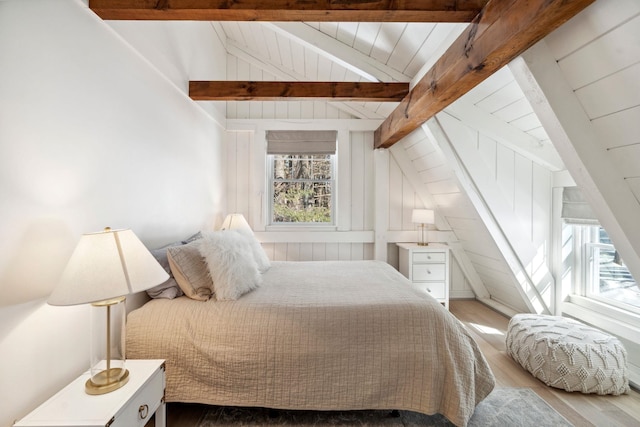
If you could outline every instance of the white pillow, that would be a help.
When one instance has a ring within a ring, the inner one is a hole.
[[[225,301],[237,299],[246,293],[258,287],[262,282],[262,278],[253,254],[250,241],[242,234],[232,231],[218,231],[206,233],[199,242],[199,250],[207,265],[213,284],[213,290],[217,300]]]
[[[247,238],[251,245],[251,249],[255,260],[258,266],[260,273],[264,273],[269,270],[271,266],[270,261],[267,255],[262,246],[253,233],[249,231],[241,229],[236,230],[232,230],[239,233]]]

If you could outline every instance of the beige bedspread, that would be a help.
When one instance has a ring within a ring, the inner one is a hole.
[[[172,300],[155,299],[128,315],[126,345],[128,358],[166,358],[167,385],[166,400],[224,405],[316,410],[395,409],[411,410],[428,414],[441,413],[457,425],[465,425],[479,402],[494,388],[494,377],[478,347],[463,325],[430,296],[412,288],[402,275],[385,263],[373,261],[274,262],[261,287],[232,302],[196,301],[183,297]]]

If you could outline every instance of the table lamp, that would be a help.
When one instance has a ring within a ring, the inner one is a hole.
[[[115,390],[126,384],[130,376],[125,366],[125,320],[126,316],[125,303],[126,295],[146,290],[167,280],[168,274],[131,230],[112,230],[107,227],[101,232],[84,234],[78,243],[62,275],[60,282],[47,301],[50,305],[59,306],[75,305],[88,303],[92,305],[91,375],[85,386],[86,393],[91,395],[104,394]],[[106,336],[103,327],[106,320]]]
[[[221,230],[241,230],[253,234],[253,231],[242,214],[238,213],[227,214],[220,229]]]
[[[418,246],[427,246],[428,244],[426,238],[425,226],[428,224],[435,224],[434,212],[433,210],[425,209],[414,209],[412,212],[412,222],[415,224],[419,224],[419,233]]]

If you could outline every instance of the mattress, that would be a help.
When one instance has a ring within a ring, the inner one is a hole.
[[[441,413],[456,425],[466,425],[476,405],[490,393],[495,383],[493,374],[479,348],[464,326],[431,296],[412,287],[408,280],[388,264],[376,261],[329,261],[325,262],[273,262],[270,270],[263,275],[263,285],[234,301],[196,301],[186,297],[152,300],[128,315],[126,341],[127,357],[131,359],[166,359],[166,398],[167,402],[194,402],[215,405],[317,410],[395,409],[416,411],[427,414]]]

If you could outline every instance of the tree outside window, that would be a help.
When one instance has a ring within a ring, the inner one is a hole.
[[[333,155],[323,154],[279,154],[270,156],[272,168],[271,182],[271,224],[333,224],[333,206],[334,184]]]
[[[335,199],[335,162],[337,139],[337,130],[274,130],[266,132],[267,148],[267,157],[269,165],[269,218],[268,222],[272,225],[334,225]]]

